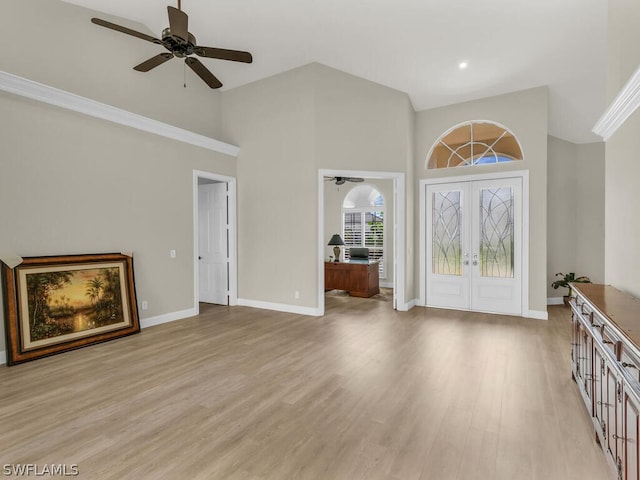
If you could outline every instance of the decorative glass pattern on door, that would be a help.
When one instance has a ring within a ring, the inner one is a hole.
[[[441,191],[433,193],[432,240],[432,268],[434,274],[462,276],[461,266],[462,262],[461,233],[462,212],[461,207],[461,191]]]
[[[505,278],[513,278],[514,274],[514,195],[511,187],[493,188],[480,189],[480,273],[481,277]]]

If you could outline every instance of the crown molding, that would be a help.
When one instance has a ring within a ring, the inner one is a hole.
[[[239,147],[140,115],[62,90],[5,72],[0,71],[0,90],[17,95],[101,119],[203,148],[235,157],[239,155]]]
[[[640,105],[640,68],[638,68],[620,91],[614,100],[593,128],[592,131],[603,138],[606,142],[626,120]]]

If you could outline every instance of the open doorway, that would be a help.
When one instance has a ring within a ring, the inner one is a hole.
[[[236,230],[236,211],[235,178],[195,170],[193,176],[194,234],[194,302],[197,313],[199,311],[199,302],[224,305],[237,305]]]
[[[319,170],[318,186],[319,198],[319,227],[318,302],[320,312],[324,315],[325,305],[325,264],[333,250],[326,245],[334,234],[344,234],[344,219],[343,210],[345,194],[349,192],[354,185],[372,185],[371,191],[386,187],[387,191],[385,196],[387,217],[389,221],[385,224],[385,243],[389,246],[388,253],[384,260],[383,271],[386,277],[380,286],[387,289],[392,289],[392,304],[394,309],[408,310],[405,300],[404,257],[404,222],[405,212],[404,197],[404,172],[385,172],[330,170]],[[342,182],[342,178],[362,178],[362,183]],[[341,194],[329,190],[337,187],[341,190]],[[326,180],[332,177],[338,177],[338,182]],[[326,221],[328,214],[334,219],[330,222]],[[366,212],[360,218],[366,222]],[[344,260],[344,246],[341,255]],[[371,210],[379,212],[380,208]],[[348,240],[353,244],[354,238]],[[361,230],[366,230],[366,224]],[[331,216],[330,211],[336,214]]]

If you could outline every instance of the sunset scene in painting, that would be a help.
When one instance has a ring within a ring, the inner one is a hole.
[[[26,279],[30,338],[31,342],[94,329],[123,322],[122,295],[119,267],[89,269],[28,273]]]

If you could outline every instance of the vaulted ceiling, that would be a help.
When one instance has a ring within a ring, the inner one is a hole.
[[[223,91],[312,62],[318,62],[407,93],[417,111],[544,85],[548,85],[550,94],[549,134],[577,143],[600,140],[590,130],[605,109],[605,72],[607,0],[394,0],[243,0],[184,0],[181,7],[189,16],[189,28],[200,45],[251,51],[255,60],[251,65],[207,59],[202,60],[224,83]],[[167,24],[166,4],[157,0],[66,0],[71,3],[143,24],[151,35],[158,37]],[[131,49],[141,40],[131,37]],[[468,64],[463,70],[459,66],[461,61]]]

